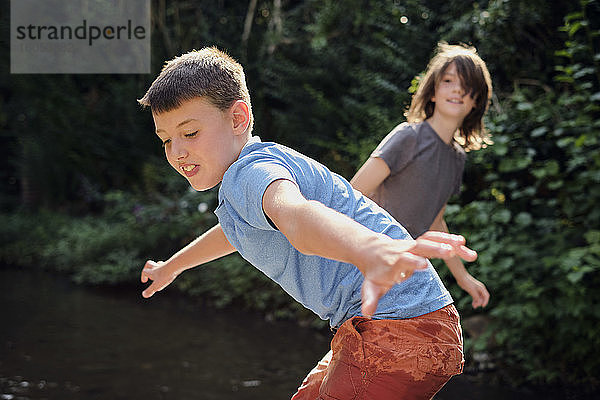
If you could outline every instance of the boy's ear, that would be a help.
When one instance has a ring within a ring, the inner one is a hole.
[[[249,108],[246,102],[241,100],[237,100],[231,108],[234,132],[239,135],[247,131],[249,125],[250,119]]]

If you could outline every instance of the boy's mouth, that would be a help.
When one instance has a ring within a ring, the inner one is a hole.
[[[188,177],[190,177],[196,174],[198,170],[199,166],[194,164],[183,164],[185,165],[181,165],[180,167],[184,174]]]

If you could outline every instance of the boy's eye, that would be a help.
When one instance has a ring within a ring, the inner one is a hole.
[[[199,132],[197,131],[196,131],[189,133],[184,135],[184,136],[190,138],[188,137],[192,137],[197,136],[195,135]]]

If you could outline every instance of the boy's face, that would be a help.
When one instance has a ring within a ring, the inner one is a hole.
[[[166,157],[171,166],[188,180],[193,188],[200,191],[209,189],[217,185],[230,165],[236,160],[247,139],[243,117],[239,108],[245,106],[244,102],[236,102],[230,109],[222,111],[206,100],[198,98],[186,102],[174,110],[153,115],[157,134],[163,143]]]
[[[434,114],[438,114],[455,119],[460,122],[472,111],[476,104],[475,100],[471,95],[466,93],[464,86],[457,72],[456,64],[452,63],[445,70],[439,83],[435,89],[435,95],[432,99],[435,104]]]

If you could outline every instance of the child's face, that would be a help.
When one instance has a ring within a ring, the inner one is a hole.
[[[186,102],[174,110],[153,115],[157,134],[163,143],[166,157],[171,166],[189,181],[190,185],[195,189],[200,191],[209,189],[217,185],[230,165],[236,160],[245,142],[241,138],[239,126],[236,122],[233,109],[222,111],[206,100],[198,98]]]
[[[435,90],[435,95],[432,99],[435,104],[434,115],[437,114],[449,118],[455,119],[460,123],[471,111],[475,106],[475,100],[471,95],[466,93],[454,63],[451,63],[444,72],[440,81]]]

